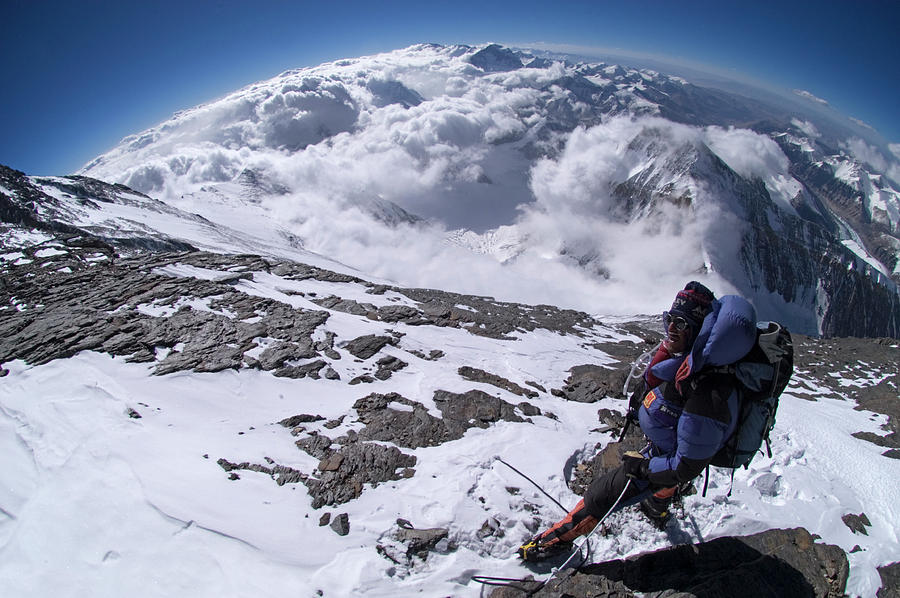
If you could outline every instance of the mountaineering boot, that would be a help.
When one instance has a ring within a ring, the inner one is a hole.
[[[583,498],[566,516],[546,531],[536,536],[518,548],[517,554],[523,561],[534,562],[549,558],[571,550],[573,540],[580,536],[590,533],[598,523],[597,519],[586,512]]]
[[[661,498],[655,495],[652,495],[640,502],[640,508],[643,513],[658,530],[664,530],[672,516],[669,506],[671,501],[671,497]]]
[[[571,551],[573,547],[572,543],[562,542],[555,538],[545,541],[542,535],[538,535],[518,548],[516,553],[523,561],[530,562],[537,562],[563,554]]]

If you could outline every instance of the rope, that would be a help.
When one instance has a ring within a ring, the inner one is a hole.
[[[483,585],[508,587],[522,591],[529,596],[537,592],[556,576],[576,555],[582,553],[582,548],[587,546],[581,562],[575,569],[579,569],[589,558],[591,553],[590,537],[600,528],[602,524],[618,505],[631,485],[632,480],[629,479],[617,499],[603,517],[599,519],[593,530],[585,536],[581,542],[561,566],[553,569],[550,575],[546,580],[539,582],[533,579],[480,576],[471,576],[472,580]],[[546,492],[543,488],[522,472],[498,456],[493,458],[501,462],[531,483],[541,492],[557,505],[563,512],[568,513],[567,509],[560,503]],[[534,584],[538,584],[532,589],[526,589],[515,584]]]
[[[550,495],[539,485],[519,470],[498,456],[495,456],[494,459],[504,464],[532,484],[542,493],[560,508],[564,513],[568,513],[568,510],[558,501]]]
[[[544,583],[548,582],[571,561],[575,554],[580,553],[581,549],[589,540],[592,535],[597,531],[608,516],[613,512],[620,502],[631,485],[632,480],[629,478],[627,481],[625,486],[619,496],[604,516],[599,520],[597,524],[591,532],[585,536],[584,540],[581,543],[568,559],[559,567],[553,570],[551,574]]]

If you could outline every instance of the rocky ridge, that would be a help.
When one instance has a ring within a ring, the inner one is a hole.
[[[555,417],[540,406],[549,394],[568,400],[591,403],[618,394],[632,359],[658,342],[659,333],[639,322],[629,325],[632,342],[603,343],[586,333],[599,324],[586,315],[545,306],[508,305],[491,299],[375,285],[355,277],[300,264],[247,255],[229,256],[199,252],[113,254],[99,247],[70,247],[54,239],[34,246],[4,247],[2,288],[8,299],[0,313],[0,364],[19,358],[36,365],[91,349],[151,364],[157,376],[182,371],[208,372],[248,368],[271,372],[274,376],[342,381],[336,371],[350,359],[370,379],[384,380],[419,359],[440,359],[440,351],[405,348],[403,326],[451,327],[514,344],[518,336],[540,328],[560,334],[585,336],[585,342],[614,357],[608,365],[578,365],[550,392],[534,381],[514,380],[471,366],[459,368],[459,378],[481,386],[464,393],[436,391],[431,401],[438,412],[396,393],[362,395],[348,415],[332,421],[315,414],[301,414],[278,423],[292,430],[298,448],[319,461],[317,469],[303,472],[268,459],[265,463],[233,462],[223,455],[217,461],[229,478],[239,481],[242,471],[268,475],[278,484],[304,484],[316,508],[336,506],[358,498],[367,487],[415,476],[417,457],[404,451],[454,441],[472,427],[486,428],[501,420],[526,424],[534,417]],[[857,382],[849,386],[834,377],[831,397],[857,401],[862,408],[888,414],[888,436],[859,435],[888,448],[884,455],[897,458],[897,343],[848,339],[817,340],[797,335],[797,371],[792,385],[795,392],[811,382],[829,378],[821,368],[834,369],[834,352],[847,351],[840,376]],[[582,492],[590,477],[618,464],[621,452],[641,441],[633,436],[623,444],[611,443],[591,461],[572,464],[570,484]],[[561,583],[620,592],[630,566],[643,571],[643,565],[606,564],[606,568],[586,571]],[[388,334],[343,339],[327,328],[331,313],[345,313],[386,325]],[[300,289],[301,282],[327,282],[356,296],[371,296],[371,302],[331,295],[324,298]],[[842,567],[825,548],[802,551],[805,559],[818,559],[829,572]],[[254,280],[275,277],[280,299],[252,294]],[[413,542],[407,565],[412,566],[437,543],[416,544],[405,531],[398,542]],[[602,428],[615,433],[622,424],[621,414],[601,408],[598,419]],[[543,595],[567,595],[569,585],[542,588]],[[520,400],[516,404],[480,390],[491,387]],[[735,559],[745,555],[747,539],[734,540]],[[408,361],[383,353],[386,347],[408,353]],[[350,528],[341,518],[333,520],[339,534]],[[709,587],[719,587],[723,580],[710,573]],[[325,432],[343,426],[344,434],[333,438]],[[648,591],[652,585],[626,586],[635,591]],[[675,581],[659,582],[669,588],[681,587]],[[849,524],[858,527],[862,518],[851,518]]]

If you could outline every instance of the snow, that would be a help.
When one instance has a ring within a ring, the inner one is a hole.
[[[577,338],[540,330],[499,342],[461,330],[395,325],[402,339],[382,352],[410,363],[388,381],[353,387],[342,381],[279,378],[254,370],[151,376],[153,364],[136,364],[89,351],[38,367],[13,361],[0,386],[0,586],[8,596],[195,596],[371,595],[481,595],[470,574],[520,577],[529,573],[511,556],[520,542],[563,515],[547,498],[495,458],[499,456],[535,479],[566,506],[576,503],[562,472],[572,456],[588,457],[613,438],[595,430],[597,408],[624,409],[621,399],[578,405],[544,393],[532,402],[558,417],[472,429],[462,438],[440,446],[403,451],[418,457],[415,477],[368,488],[352,503],[315,510],[302,484],[277,485],[266,474],[243,471],[232,481],[215,460],[274,462],[310,473],[319,462],[296,448],[290,431],[273,422],[304,412],[346,420],[328,436],[360,428],[350,407],[369,392],[397,392],[439,415],[432,398],[437,389],[461,392],[477,388],[517,405],[522,397],[458,377],[460,366],[476,367],[524,383],[558,388],[572,366],[613,361],[591,342],[635,339],[602,327]],[[668,306],[669,289],[729,261],[710,254],[711,230],[737,231],[729,203],[675,172],[658,171],[662,183],[693,199],[705,216],[695,223],[667,211],[658,230],[609,218],[609,189],[655,164],[658,157],[631,149],[631,142],[653,130],[657,150],[672,158],[680,148],[705,144],[741,176],[761,178],[778,207],[793,213],[791,201],[802,189],[774,141],[749,130],[693,127],[628,114],[565,133],[550,132],[556,111],[587,109],[553,81],[576,73],[567,65],[484,75],[448,48],[418,47],[288,72],[192,110],[131,138],[84,169],[84,174],[137,186],[162,200],[122,192],[114,201],[80,203],[53,185],[66,178],[30,179],[58,202],[73,225],[136,236],[164,234],[204,250],[291,259],[381,283],[421,286],[611,313],[604,321],[621,322]],[[593,542],[604,560],[687,542],[800,525],[850,553],[849,595],[873,596],[881,583],[875,568],[900,559],[897,504],[890,481],[900,479],[900,461],[881,457],[881,448],[851,436],[860,431],[883,435],[884,417],[856,410],[853,402],[826,398],[817,383],[798,374],[781,402],[774,440],[775,459],[759,458],[732,479],[727,471],[712,470],[708,497],[691,496],[675,533],[659,533],[630,511],[611,517],[618,533]],[[331,296],[381,306],[415,304],[394,290],[373,296],[365,284],[290,279],[251,271],[233,289],[305,309],[324,310],[312,300]],[[407,569],[376,554],[399,516],[419,527],[446,527],[458,547]],[[828,157],[836,177],[862,192],[873,219],[898,229],[900,197],[886,181],[845,157]],[[373,360],[355,361],[339,343],[362,335],[388,333],[384,323],[330,309],[327,330],[336,334],[341,359],[331,364],[344,381],[371,371]],[[619,90],[615,97],[634,112],[656,113],[658,106],[633,94],[657,75],[608,67],[587,79]],[[21,249],[52,240],[44,233],[4,230],[2,262],[32,263]],[[425,100],[417,106],[378,105],[369,81],[394,81]],[[210,307],[214,298],[183,297],[173,305],[153,303],[121,307],[165,318],[184,306],[235,318]],[[220,280],[236,273],[179,264],[154,271],[165,276]],[[349,513],[351,533],[344,538],[317,523],[322,512]],[[805,322],[822,314],[801,313],[775,294],[755,300]],[[874,523],[867,536],[853,535],[840,516],[862,512]],[[593,256],[610,280],[600,282],[568,262]],[[475,534],[487,518],[495,517],[505,534],[480,540]],[[838,383],[848,388],[879,381],[885,374],[872,370]],[[843,244],[882,273],[888,272],[852,237]],[[259,171],[266,186],[256,189],[238,182],[246,170]],[[803,291],[824,307],[829,297],[822,285]],[[274,339],[258,337],[246,357],[258,357]],[[446,355],[434,363],[412,354],[437,348]],[[730,285],[713,272],[709,286],[726,293]],[[431,221],[406,225],[401,208]],[[819,135],[812,122],[793,123],[813,139]],[[47,259],[66,252],[47,246],[34,254]],[[31,307],[11,296],[2,311]],[[184,346],[156,349],[157,361]],[[317,141],[325,126],[335,135]]]
[[[50,257],[62,255],[66,255],[68,252],[52,247],[47,248],[38,250],[34,253],[35,257],[40,257],[38,258],[46,257]]]
[[[520,542],[562,515],[557,506],[495,457],[525,472],[566,506],[577,502],[562,473],[572,456],[588,457],[614,438],[597,430],[597,408],[624,409],[622,400],[608,398],[596,404],[570,403],[546,393],[530,401],[559,419],[537,416],[529,423],[500,422],[487,429],[471,428],[463,438],[435,447],[404,451],[417,457],[415,477],[368,488],[349,504],[315,510],[302,484],[277,485],[267,474],[243,471],[232,481],[216,460],[265,464],[268,460],[309,473],[319,462],[296,448],[290,431],[274,422],[303,412],[334,419],[352,412],[352,403],[371,392],[397,392],[438,414],[431,397],[438,388],[460,393],[476,387],[514,404],[522,399],[489,385],[466,382],[455,373],[463,365],[481,368],[522,384],[531,380],[547,388],[558,387],[573,365],[611,362],[593,342],[630,338],[604,327],[592,328],[583,339],[542,330],[517,334],[520,340],[494,340],[456,329],[395,325],[403,335],[398,346],[384,350],[411,363],[387,381],[359,387],[341,381],[279,378],[257,370],[150,375],[153,364],[137,364],[89,351],[37,367],[12,361],[0,387],[0,447],[5,457],[0,476],[0,580],[7,595],[214,596],[348,595],[480,595],[480,585],[468,580],[472,574],[520,577],[528,573],[512,555]],[[854,402],[823,397],[815,382],[799,372],[782,399],[773,439],[774,459],[757,456],[749,470],[736,471],[732,496],[728,471],[712,469],[708,497],[686,497],[685,516],[669,534],[656,531],[631,510],[610,517],[617,534],[594,539],[594,553],[608,560],[670,545],[800,525],[848,552],[857,544],[863,549],[851,555],[850,595],[873,596],[880,583],[876,568],[898,559],[900,509],[889,481],[900,478],[900,461],[880,456],[881,448],[853,437],[852,432],[883,433],[884,417],[854,409]],[[417,527],[447,527],[458,550],[434,553],[410,569],[381,558],[374,546],[386,542],[397,518],[407,519]],[[235,289],[313,307],[307,298],[278,290],[287,284],[304,293],[345,295],[361,284],[287,280],[255,272]],[[326,327],[341,340],[385,332],[382,323],[332,310]],[[317,523],[322,512],[349,514],[350,534],[344,538]],[[842,514],[862,512],[873,522],[868,536],[854,535],[841,521]],[[368,363],[345,359],[332,362],[344,381],[365,371]],[[222,273],[181,265],[167,274],[212,279]],[[505,534],[480,540],[475,534],[489,516],[497,520]],[[418,359],[409,352],[440,347],[446,356],[435,362]],[[332,436],[362,427],[351,415],[333,432],[307,424]],[[862,363],[859,375],[870,385],[885,375]],[[391,302],[392,297],[365,295],[366,300]],[[391,409],[411,409],[394,401]]]
[[[857,240],[851,239],[844,239],[842,244],[879,272],[885,275],[885,277],[890,278],[890,273],[884,265],[876,258],[870,254],[865,249]]]

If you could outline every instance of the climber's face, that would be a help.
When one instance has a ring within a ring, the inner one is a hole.
[[[682,353],[690,348],[692,337],[692,330],[687,320],[680,316],[674,315],[667,318],[667,344],[670,351],[674,353]]]

